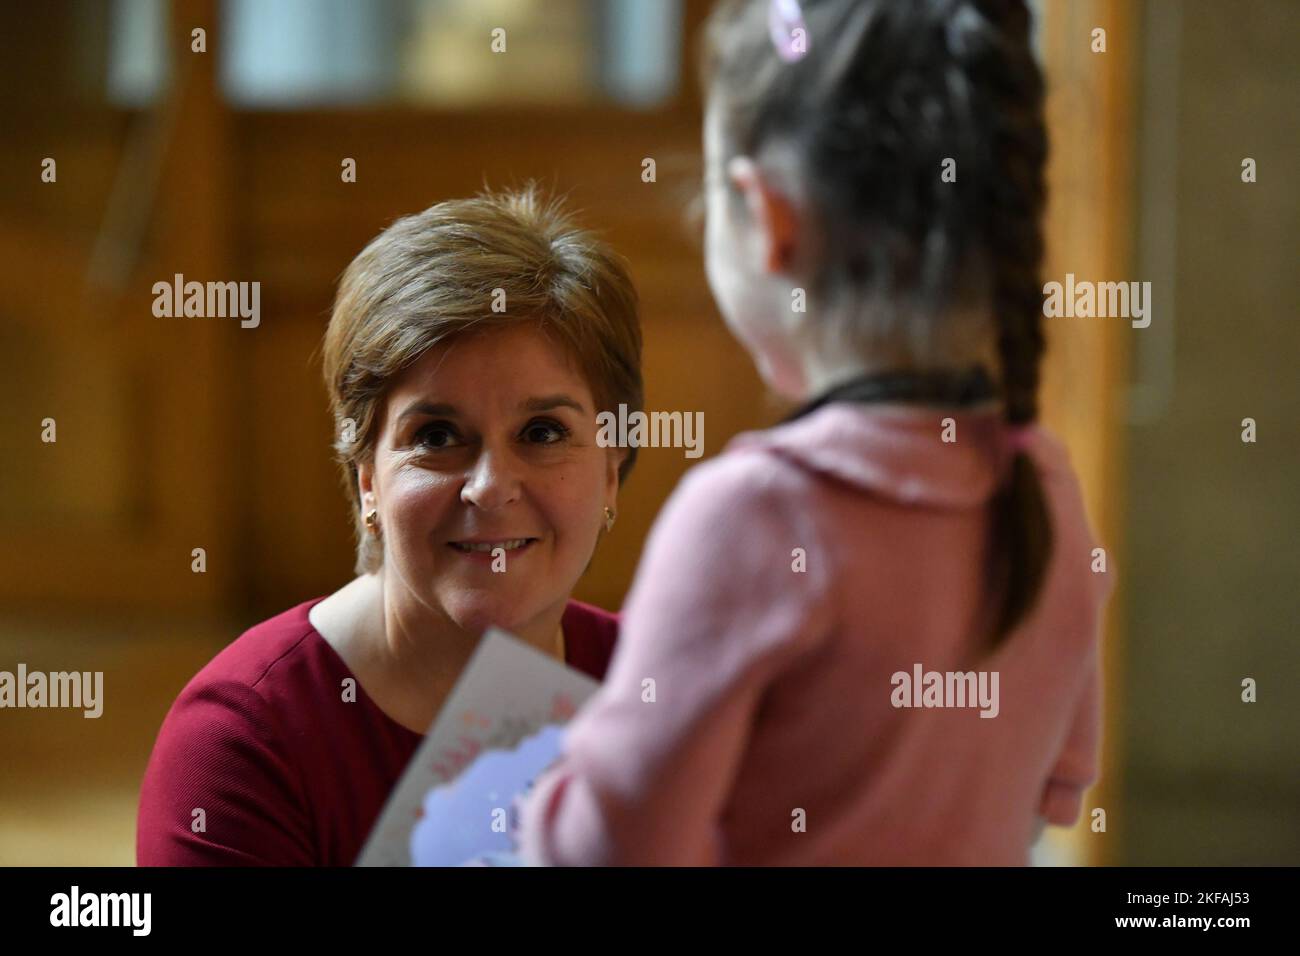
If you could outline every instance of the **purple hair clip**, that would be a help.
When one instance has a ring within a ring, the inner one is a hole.
[[[785,62],[795,62],[803,58],[808,49],[808,32],[804,22],[802,10],[798,0],[770,0],[768,21],[770,34],[777,53]]]

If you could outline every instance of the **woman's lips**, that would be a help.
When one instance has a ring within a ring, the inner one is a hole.
[[[529,537],[525,538],[503,539],[493,541],[456,541],[448,542],[448,547],[465,559],[482,563],[491,563],[500,552],[496,549],[504,549],[504,554],[508,559],[520,555],[529,549],[537,542],[537,538]]]

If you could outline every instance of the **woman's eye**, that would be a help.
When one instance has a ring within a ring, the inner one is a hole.
[[[569,430],[563,425],[557,422],[548,420],[533,421],[525,427],[524,436],[529,442],[539,444],[553,444],[564,440],[569,435]]]
[[[426,447],[436,449],[450,447],[457,443],[457,435],[449,423],[432,423],[423,427],[416,433],[416,437],[420,444]]]

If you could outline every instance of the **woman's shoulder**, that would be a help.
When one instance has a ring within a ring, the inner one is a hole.
[[[293,706],[309,685],[304,670],[316,671],[329,665],[319,653],[306,612],[315,601],[307,601],[247,629],[189,680],[162,722],[141,786],[137,833],[137,861],[143,865],[280,862],[301,864],[312,860],[308,821],[302,812],[307,800],[290,744],[296,729],[285,725],[297,713],[313,713],[312,707]]]
[[[302,603],[246,629],[193,676],[173,703],[160,729],[156,750],[188,745],[186,739],[196,736],[208,742],[230,739],[259,739],[273,744],[283,735],[286,716],[303,710],[301,697],[317,687],[330,667],[328,650],[308,619],[308,611],[320,598]]]
[[[566,663],[583,671],[598,680],[603,679],[614,650],[618,635],[619,625],[618,615],[578,600],[571,599],[567,602],[562,621],[565,638]]]
[[[218,653],[194,676],[185,692],[212,685],[240,685],[256,692],[280,675],[295,655],[311,655],[319,643],[310,639],[315,636],[315,629],[308,617],[309,609],[323,598],[316,598],[304,602],[249,627]]]
[[[197,732],[208,742],[221,737],[259,741],[277,749],[310,730],[310,721],[319,717],[337,697],[340,680],[350,675],[336,654],[308,617],[310,609],[324,598],[313,598],[251,626],[218,653],[187,683],[172,705],[159,734],[159,743],[177,744],[179,739]]]

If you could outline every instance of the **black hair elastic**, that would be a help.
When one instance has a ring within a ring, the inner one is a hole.
[[[835,402],[880,403],[887,402],[920,403],[960,407],[973,406],[996,398],[1000,392],[984,366],[977,365],[965,370],[888,371],[858,376],[830,388],[803,405],[783,420],[782,424],[804,417],[827,404]]]

